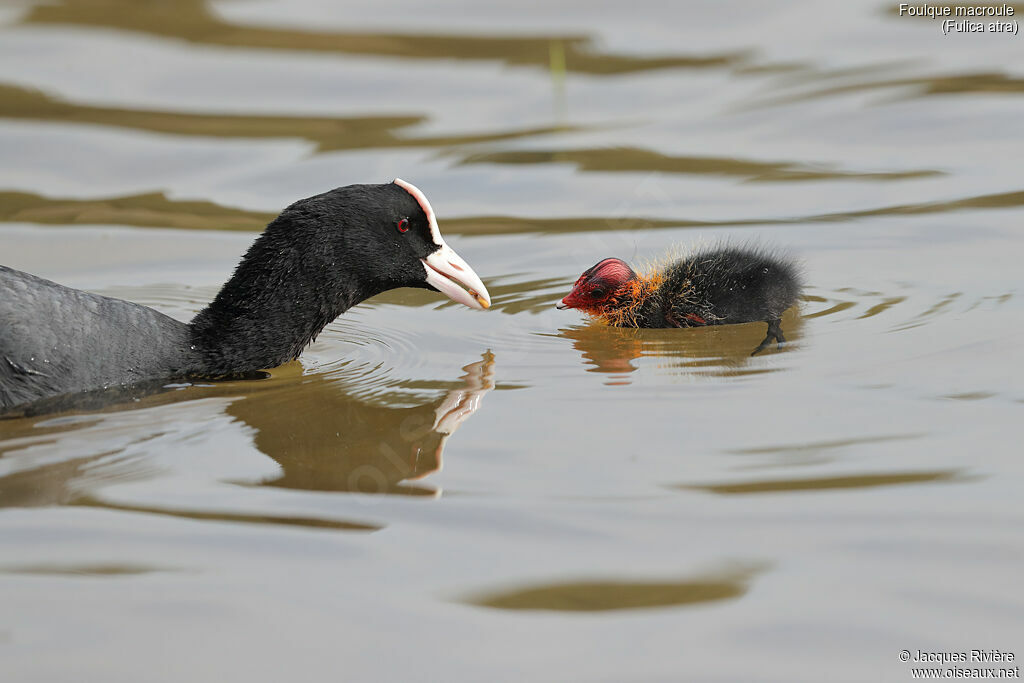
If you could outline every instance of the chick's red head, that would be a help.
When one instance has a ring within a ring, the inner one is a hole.
[[[570,308],[580,309],[586,312],[599,312],[613,304],[614,295],[637,276],[630,266],[620,259],[614,258],[606,258],[584,272],[577,280],[572,290],[557,307],[561,309]]]

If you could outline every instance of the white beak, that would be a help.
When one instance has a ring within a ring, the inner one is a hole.
[[[427,283],[457,302],[479,310],[490,308],[490,298],[486,288],[479,277],[467,263],[446,244],[442,240],[440,249],[421,260],[425,266]]]

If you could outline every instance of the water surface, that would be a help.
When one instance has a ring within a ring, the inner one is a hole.
[[[485,279],[495,304],[480,314],[421,290],[391,291],[335,320],[301,358],[256,381],[142,387],[100,402],[0,421],[0,655],[11,681],[310,680],[909,680],[898,651],[1000,649],[1024,656],[1020,569],[1023,560],[1021,283],[1024,128],[1019,38],[997,34],[943,36],[937,22],[897,16],[890,4],[867,2],[549,3],[542,6],[255,0],[164,3],[67,0],[6,6],[0,19],[0,262],[76,287],[138,301],[185,321],[212,298],[258,230],[286,204],[341,184],[406,178],[428,193],[449,242]],[[783,319],[788,346],[751,358],[764,324],[685,330],[611,330],[554,307],[581,271],[607,255],[648,262],[670,250],[723,241],[777,245],[801,260],[808,285],[803,302]]]

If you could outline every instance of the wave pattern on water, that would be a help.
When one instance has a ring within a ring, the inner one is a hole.
[[[557,44],[561,53],[560,66],[567,71],[598,75],[612,75],[670,68],[717,69],[745,63],[745,55],[734,52],[706,55],[660,55],[651,57],[605,53],[595,50],[592,39],[578,35],[557,35],[538,37],[518,37],[503,35],[445,35],[408,33],[330,32],[253,27],[231,24],[220,19],[203,0],[183,0],[169,6],[136,3],[129,0],[63,0],[57,4],[34,7],[24,19],[25,23],[108,27],[186,40],[200,44],[253,49],[287,50],[398,57],[405,59],[495,60],[510,65],[550,68],[552,61],[552,44]]]
[[[325,117],[205,114],[82,105],[64,101],[33,90],[0,84],[0,118],[64,124],[94,124],[148,132],[221,139],[240,138],[301,138],[313,142],[319,152],[344,150],[464,146],[574,131],[575,127],[563,125],[461,135],[421,136],[403,134],[401,130],[427,122],[423,114]],[[200,201],[184,204],[200,210],[208,206]]]
[[[458,162],[465,165],[488,164],[523,165],[558,164],[573,164],[582,172],[614,172],[619,173],[652,172],[734,177],[753,182],[784,182],[840,180],[886,181],[924,178],[941,175],[941,171],[924,169],[897,171],[860,172],[831,169],[825,164],[810,164],[795,162],[770,162],[720,157],[670,156],[649,149],[621,148],[535,150],[470,153]]]
[[[537,610],[561,612],[600,612],[678,607],[727,601],[739,598],[749,590],[749,584],[756,575],[765,570],[761,567],[757,569],[724,569],[717,573],[706,577],[659,581],[627,580],[584,580],[572,582],[555,582],[493,592],[470,597],[465,602],[484,607],[506,610]]]
[[[913,216],[983,209],[1002,210],[1024,206],[1024,190],[941,201],[890,205],[880,207],[830,213],[776,217],[706,220],[610,214],[590,216],[537,218],[524,216],[492,215],[455,217],[443,219],[445,233],[455,235],[487,235],[589,232],[683,228],[707,228],[758,227],[845,222],[889,216]],[[262,230],[277,214],[228,208],[209,202],[171,200],[161,193],[84,200],[45,198],[35,194],[0,190],[0,221],[64,225],[101,224],[210,230]]]

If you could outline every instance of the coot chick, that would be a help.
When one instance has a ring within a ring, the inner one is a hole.
[[[797,301],[802,288],[799,270],[793,261],[763,249],[720,246],[699,250],[687,257],[673,261],[663,268],[641,275],[619,258],[606,258],[582,274],[558,308],[576,308],[612,326],[642,328],[676,328],[764,321],[768,323],[768,334],[753,354],[766,348],[774,338],[779,344],[785,341],[780,326],[782,313]]]
[[[161,378],[216,377],[244,375],[294,360],[328,323],[357,303],[384,291],[402,286],[438,290],[458,302],[479,310],[490,306],[489,294],[477,274],[443,241],[432,208],[420,189],[399,179],[387,184],[346,186],[296,202],[284,210],[255,241],[212,303],[185,324],[145,306],[69,288],[0,265],[0,411],[51,396]]]

